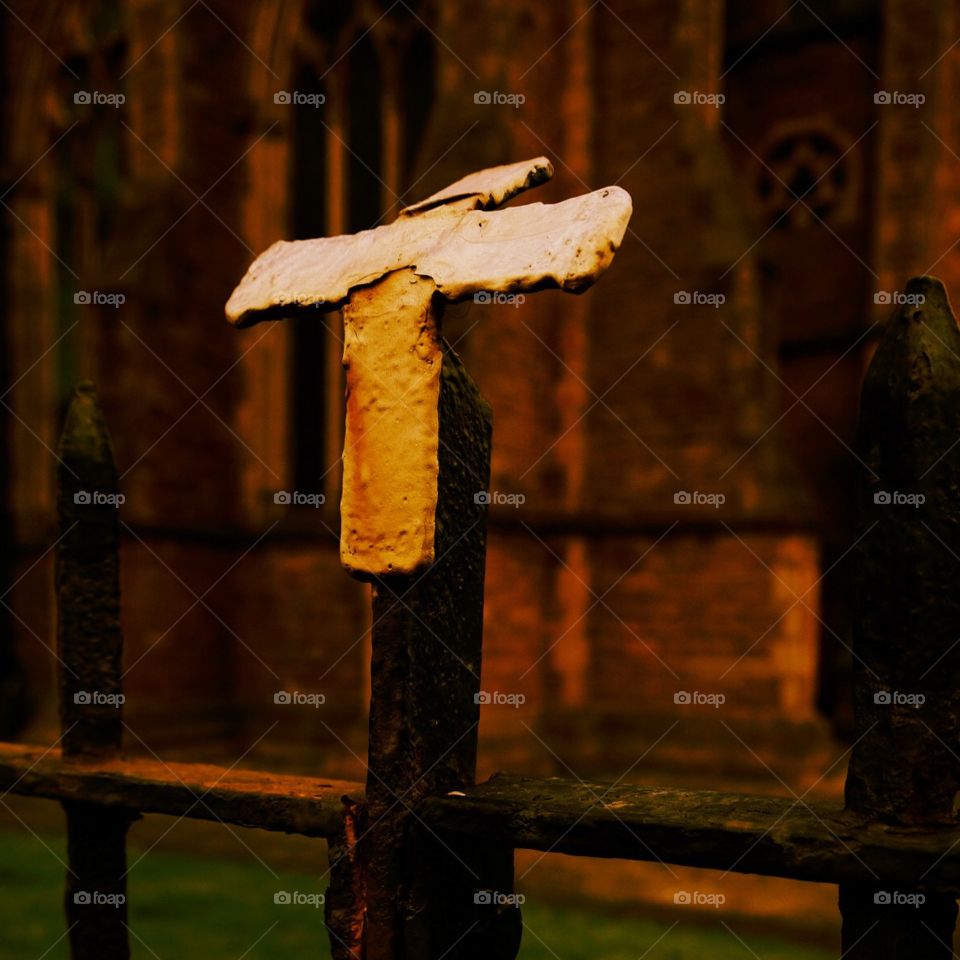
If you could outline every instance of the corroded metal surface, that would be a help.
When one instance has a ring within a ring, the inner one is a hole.
[[[411,812],[423,797],[461,789],[474,780],[479,709],[477,702],[481,662],[485,544],[485,505],[476,501],[475,493],[488,487],[491,428],[490,411],[453,351],[444,343],[439,410],[439,490],[436,509],[436,562],[418,575],[382,578],[374,583],[372,677],[367,793],[368,823],[363,845],[367,874],[367,960],[392,960],[405,955],[406,945],[418,944],[416,957],[440,956],[469,928],[472,899],[428,896],[412,869],[406,844],[414,823]],[[463,887],[453,879],[464,864],[434,861],[434,877],[447,877],[449,892]]]
[[[343,798],[343,815],[336,829],[328,833],[329,875],[330,880],[325,899],[325,921],[329,936],[332,960],[362,960],[366,925],[366,896],[363,866],[360,859],[358,842],[365,822],[364,810],[358,792],[352,797],[346,794]]]
[[[122,736],[122,639],[120,624],[118,481],[109,437],[91,384],[79,385],[70,404],[58,451],[58,508],[61,536],[57,547],[56,568],[58,653],[60,660],[60,704],[64,752],[76,758],[112,757],[120,748]]]
[[[92,384],[82,384],[75,390],[59,445],[58,490],[59,538],[56,555],[57,622],[63,760],[70,762],[93,762],[117,756],[122,742],[122,637],[120,626],[118,480],[110,441]],[[72,960],[126,960],[130,955],[127,931],[125,833],[138,814],[130,808],[106,809],[83,797],[63,802],[66,821],[68,864],[64,902]]]
[[[923,886],[960,893],[960,829],[903,828],[874,823],[828,804],[784,798],[658,788],[499,776],[485,783],[460,789],[464,796],[427,796],[413,809],[430,832],[454,846],[456,837],[479,838],[487,848],[550,849],[569,855],[640,860],[662,859],[669,863],[827,883],[869,880],[909,888],[923,878]],[[215,766],[135,761],[90,765],[63,764],[57,754],[37,746],[0,745],[0,790],[27,796],[86,801],[104,807],[122,807],[316,837],[335,837],[344,825],[343,797],[355,818],[364,795],[363,784],[224,769]]]
[[[927,884],[960,893],[960,829],[939,830],[905,829],[876,824],[832,805],[786,797],[772,797],[548,779],[532,779],[501,775],[462,792],[464,796],[436,796],[425,800],[416,810],[423,821],[442,836],[482,837],[488,845],[504,845],[581,856],[652,861],[826,883],[865,879],[882,884],[916,884],[921,876]]]
[[[77,764],[63,761],[58,751],[34,746],[0,744],[0,788],[22,795],[64,800],[82,800],[111,808],[130,808],[141,812],[181,816],[314,837],[329,837],[341,829],[344,817],[344,797],[353,805],[363,801],[363,785],[355,782],[224,768],[213,765],[178,763],[149,760],[115,760]]]
[[[343,469],[341,561],[346,570],[359,574],[409,574],[433,562],[438,468],[438,411],[443,353],[431,303],[435,289],[432,281],[418,277],[411,269],[390,274],[377,284],[355,290],[344,310],[344,361],[347,390]]]
[[[579,293],[598,279],[610,264],[624,234],[632,209],[629,195],[619,187],[613,186],[555,204],[529,204],[497,211],[465,211],[443,205],[376,229],[346,236],[277,242],[257,258],[226,304],[227,318],[236,326],[247,326],[309,308],[335,309],[345,302],[354,288],[375,282],[392,271],[410,268],[435,282],[438,292],[453,302],[484,291],[515,292],[555,287]]]
[[[891,320],[867,373],[862,396],[858,451],[864,465],[861,492],[861,529],[857,548],[858,588],[854,626],[855,708],[858,728],[846,785],[846,804],[859,815],[897,826],[960,826],[960,611],[960,399],[960,333],[941,282],[925,276],[908,283],[904,304]],[[950,958],[957,908],[953,897],[909,887],[896,892],[903,897],[923,897],[923,901],[877,902],[877,883],[842,886],[843,942],[849,958]]]

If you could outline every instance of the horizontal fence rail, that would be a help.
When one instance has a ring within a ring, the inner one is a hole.
[[[334,837],[342,827],[345,803],[363,801],[363,784],[349,782],[224,768],[212,765],[130,759],[78,764],[63,760],[58,750],[0,743],[0,790],[16,794],[65,801],[79,799],[104,806],[133,809],[143,813],[163,814],[313,837]]]
[[[852,881],[925,887],[960,894],[960,829],[898,828],[866,821],[834,805],[780,797],[604,784],[500,775],[454,796],[428,798],[415,809],[418,817],[440,835],[481,836],[500,846],[590,857],[645,861],[834,884]],[[222,768],[211,765],[134,760],[78,765],[61,761],[58,751],[0,743],[0,791],[62,801],[81,797],[90,803],[313,837],[332,838],[342,827],[345,804],[360,805],[365,799],[361,783]]]
[[[838,806],[780,797],[578,782],[559,779],[530,779],[501,775],[455,796],[430,798],[419,808],[419,815],[437,831],[456,835],[480,835],[511,847],[582,856],[647,861],[824,883],[862,882],[880,889],[883,882],[960,892],[960,829],[904,829],[870,822],[850,814]]]

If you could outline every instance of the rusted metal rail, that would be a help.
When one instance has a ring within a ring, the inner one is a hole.
[[[214,765],[178,763],[142,759],[79,763],[63,760],[59,750],[48,750],[33,746],[0,744],[0,791],[67,802],[80,799],[108,808],[187,817],[304,836],[330,838],[342,827],[344,802],[362,803],[363,784],[350,782],[225,768]]]
[[[415,808],[416,816],[444,839],[482,835],[489,844],[591,857],[649,861],[825,883],[867,882],[877,886],[876,874],[888,883],[960,893],[960,828],[901,828],[868,821],[834,805],[777,797],[526,778],[499,775],[456,796],[427,798]],[[61,761],[58,751],[6,744],[0,746],[0,791],[62,801],[81,797],[93,804],[177,816],[318,838],[331,838],[343,827],[343,798],[358,806],[364,802],[363,784],[254,771],[228,771],[218,766],[140,760],[78,765]]]
[[[481,835],[489,841],[510,846],[579,856],[647,861],[824,883],[858,882],[881,890],[880,882],[960,893],[960,828],[906,829],[871,822],[833,805],[791,798],[578,782],[559,779],[531,779],[501,775],[464,792],[463,797],[436,797],[425,801],[418,813],[436,830],[445,835]]]

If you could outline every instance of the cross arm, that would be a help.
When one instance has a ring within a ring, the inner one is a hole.
[[[402,212],[394,223],[347,236],[275,243],[253,263],[225,306],[228,320],[239,328],[305,311],[343,308],[346,414],[341,511],[341,563],[356,576],[367,579],[413,575],[433,564],[451,527],[442,517],[482,517],[488,468],[490,412],[439,329],[443,301],[457,302],[478,293],[516,293],[551,288],[580,293],[598,279],[609,266],[623,238],[633,207],[625,190],[613,185],[555,204],[536,203],[497,210],[489,209],[550,178],[553,169],[545,157],[475,172]],[[484,462],[467,470],[467,459],[485,450]],[[459,443],[465,450],[450,458]]]
[[[441,205],[455,203],[462,209],[489,210],[500,206],[525,190],[538,186],[552,178],[554,170],[549,160],[543,156],[533,160],[499,166],[471,173],[427,198],[402,210],[399,216],[406,217],[414,216]]]
[[[449,301],[463,300],[477,292],[521,292],[553,287],[579,293],[598,279],[612,260],[624,234],[633,207],[629,195],[619,187],[613,186],[555,204],[532,204],[495,211],[468,211],[441,205],[413,217],[402,217],[389,225],[351,235],[276,243],[255,261],[227,303],[227,318],[239,328],[308,308],[333,310],[345,303],[353,289],[375,283],[389,273],[408,268],[435,283],[437,293]]]

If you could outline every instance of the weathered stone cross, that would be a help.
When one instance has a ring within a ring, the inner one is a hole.
[[[343,308],[347,394],[340,556],[350,573],[374,582],[367,791],[362,807],[347,805],[342,836],[330,838],[331,884],[325,904],[335,960],[426,960],[437,957],[513,957],[519,938],[519,912],[500,901],[513,887],[513,851],[489,842],[456,846],[440,842],[416,812],[420,802],[473,784],[480,706],[486,504],[477,494],[489,488],[491,411],[439,330],[443,304],[483,293],[517,293],[555,287],[579,293],[595,281],[612,261],[632,211],[628,193],[614,186],[553,205],[534,204],[487,212],[553,175],[549,161],[542,158],[474,173],[402,212],[393,224],[350,236],[276,243],[256,260],[227,303],[228,320],[241,327],[299,312]]]
[[[440,301],[459,301],[479,293],[512,293],[555,287],[579,293],[595,281],[612,261],[632,210],[628,193],[613,186],[554,205],[534,204],[487,213],[521,192],[551,178],[553,171],[548,159],[542,158],[480,171],[403,210],[395,223],[353,235],[274,244],[254,262],[226,305],[228,320],[241,327],[308,309],[343,309],[347,402],[342,504],[341,560],[346,568],[363,577],[412,572],[434,560],[439,441],[438,412],[443,348],[439,331]]]

